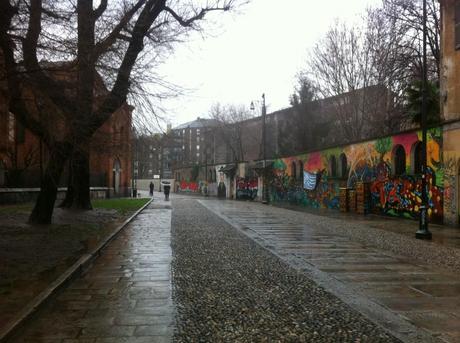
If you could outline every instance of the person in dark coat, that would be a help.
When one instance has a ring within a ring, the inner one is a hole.
[[[150,196],[153,196],[154,189],[154,185],[153,182],[150,182],[149,189],[150,187]]]
[[[171,186],[167,184],[166,184],[163,186],[165,198],[165,201],[169,201],[170,188]]]

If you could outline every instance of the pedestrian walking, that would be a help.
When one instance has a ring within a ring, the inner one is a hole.
[[[153,196],[154,188],[154,183],[151,181],[149,186],[150,190],[150,196]]]
[[[163,186],[165,198],[165,201],[169,201],[170,188],[171,186],[167,184],[164,184]]]

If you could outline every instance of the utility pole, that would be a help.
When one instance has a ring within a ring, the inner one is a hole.
[[[422,102],[421,115],[422,137],[422,181],[421,185],[422,189],[422,204],[420,208],[420,215],[419,228],[415,235],[416,239],[423,239],[430,240],[432,239],[432,235],[428,228],[428,206],[427,183],[427,7],[426,0],[423,0],[423,52],[422,75]]]
[[[267,205],[268,201],[267,174],[268,174],[266,168],[266,111],[265,94],[262,94],[262,141],[263,163],[263,180],[262,199],[262,203]]]
[[[135,127],[133,125],[132,132],[132,136],[131,140],[132,148],[132,176],[131,174],[132,180],[131,178],[132,186],[132,197],[135,198],[137,197],[137,174],[139,166],[138,156],[137,149],[137,141],[138,139]]]
[[[265,95],[263,92],[262,97],[261,113],[262,117],[262,149],[263,169],[262,176],[263,174],[262,191],[262,203],[267,205],[268,201],[268,195],[267,180],[266,161],[266,110]],[[255,110],[254,101],[252,101],[250,105],[250,110],[253,111]]]

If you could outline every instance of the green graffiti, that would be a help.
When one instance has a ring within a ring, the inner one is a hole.
[[[384,155],[392,149],[392,138],[390,137],[384,137],[386,138],[381,138],[375,141],[375,150],[381,155],[382,159]]]

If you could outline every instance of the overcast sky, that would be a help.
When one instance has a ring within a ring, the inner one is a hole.
[[[252,0],[250,4],[243,7],[239,14],[221,14],[217,17],[220,22],[219,26],[213,25],[212,36],[203,37],[195,34],[188,43],[181,44],[159,71],[169,81],[189,89],[188,95],[166,101],[161,104],[167,111],[166,116],[173,126],[201,117],[208,117],[210,107],[216,102],[249,105],[252,100],[260,100],[262,93],[266,94],[268,113],[289,106],[289,96],[293,90],[296,74],[305,64],[308,54],[308,50],[326,31],[336,18],[356,21],[368,6],[378,4],[381,0]]]

